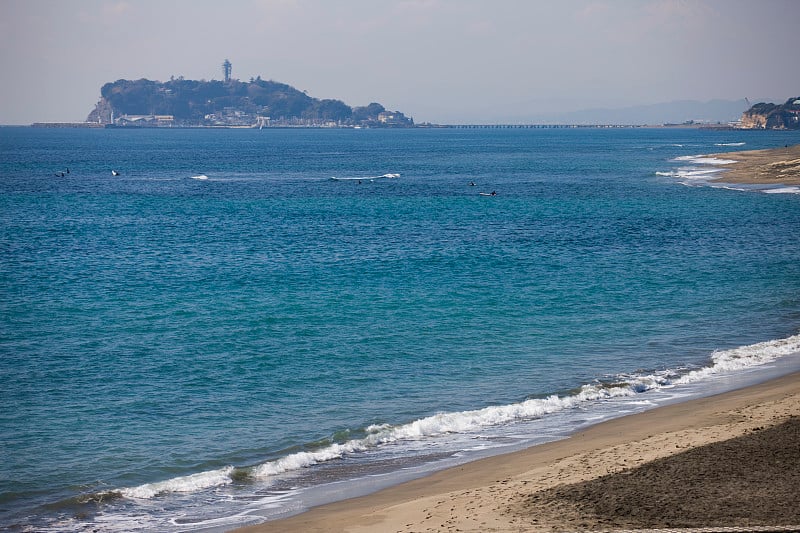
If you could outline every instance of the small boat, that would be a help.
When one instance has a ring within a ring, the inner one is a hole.
[[[496,191],[492,191],[491,193],[481,192],[478,194],[481,196],[487,196],[492,197],[497,195]]]

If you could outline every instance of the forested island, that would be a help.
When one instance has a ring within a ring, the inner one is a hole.
[[[129,80],[122,79],[103,85],[99,102],[87,118],[87,122],[115,127],[287,127],[291,126],[322,127],[414,127],[413,119],[398,111],[389,111],[377,102],[361,107],[351,107],[339,100],[313,98],[306,93],[286,84],[259,77],[243,82],[235,79],[205,81],[171,77],[169,81],[163,82],[145,79]]]

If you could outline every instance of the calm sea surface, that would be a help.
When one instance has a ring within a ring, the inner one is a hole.
[[[800,190],[733,190],[710,185],[698,155],[800,143],[800,133],[673,129],[467,130],[71,130],[0,127],[0,527],[61,531],[181,531],[231,527],[301,510],[309,505],[363,492],[474,458],[562,437],[588,423],[735,385],[738,376],[760,376],[800,368]]]

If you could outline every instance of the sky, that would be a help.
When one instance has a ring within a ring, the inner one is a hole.
[[[338,99],[353,107],[378,102],[422,122],[447,123],[521,122],[547,113],[595,108],[617,108],[683,100],[743,99],[781,102],[800,95],[800,30],[800,0],[225,0],[0,0],[0,124],[28,124],[39,121],[83,121],[94,107],[103,84],[120,79],[223,79],[221,63],[229,58],[233,77],[245,81],[257,76],[292,85],[314,97]]]

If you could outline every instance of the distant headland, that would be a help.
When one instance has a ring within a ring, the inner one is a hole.
[[[223,65],[224,80],[190,80],[172,77],[167,82],[153,81],[146,79],[130,80],[123,79],[103,85],[100,99],[87,118],[87,123],[116,127],[305,127],[412,127],[414,121],[399,111],[389,111],[377,102],[361,107],[351,107],[339,100],[314,98],[290,85],[257,77],[245,82],[231,77],[231,64],[227,59]]]
[[[751,108],[744,112],[740,121],[740,126],[744,129],[778,129],[793,130],[800,129],[800,96],[789,99],[784,104],[760,103],[755,104]]]

